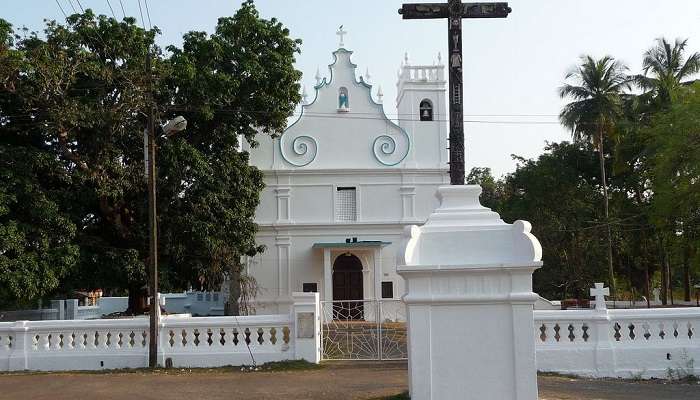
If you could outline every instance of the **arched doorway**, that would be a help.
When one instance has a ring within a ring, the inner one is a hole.
[[[363,291],[363,268],[360,259],[352,254],[346,253],[337,257],[333,265],[333,275],[332,280],[333,284],[334,316],[335,319],[363,319],[364,317]]]

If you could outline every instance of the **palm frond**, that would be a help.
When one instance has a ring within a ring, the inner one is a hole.
[[[682,81],[700,72],[700,53],[696,52],[690,56],[679,70],[677,74],[678,81]]]
[[[572,69],[566,75],[567,82],[559,88],[558,92],[561,98],[569,98],[573,100],[562,108],[559,117],[561,124],[570,130],[574,141],[590,141],[597,143],[599,139],[599,131],[610,132],[612,128],[623,112],[621,95],[630,88],[631,78],[626,74],[627,68],[624,64],[610,56],[605,56],[599,60],[588,55],[580,56],[580,64]]]

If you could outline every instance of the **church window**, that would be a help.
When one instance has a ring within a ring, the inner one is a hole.
[[[381,292],[382,298],[392,298],[394,297],[393,290],[393,282],[391,281],[383,281],[381,285]]]
[[[354,187],[337,187],[336,196],[336,221],[357,221],[356,187]]]
[[[338,102],[338,109],[349,109],[349,96],[348,91],[346,87],[342,87],[339,89]]]
[[[318,292],[317,288],[317,284],[316,282],[312,282],[310,283],[303,283],[303,292]]]
[[[420,102],[419,110],[420,108],[420,121],[433,121],[433,108],[432,104],[429,100],[425,99]]]

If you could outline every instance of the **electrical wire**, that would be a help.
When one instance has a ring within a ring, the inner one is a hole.
[[[66,19],[69,17],[67,15],[60,3],[59,0],[55,0],[60,10]]]
[[[145,8],[146,8],[146,12],[149,23],[149,29],[152,29],[152,26],[150,14],[148,4],[148,0],[144,0]]]
[[[123,3],[122,4],[122,0],[119,0],[119,1],[123,15],[123,18],[126,18],[126,15]]]
[[[104,49],[112,53],[111,55],[114,60],[118,59],[115,57],[114,50],[109,46],[107,44],[99,32],[97,24],[95,24],[95,34],[97,35],[99,42],[101,42]],[[121,73],[122,77],[138,92],[140,88],[120,70],[116,70],[116,72]],[[82,11],[85,12],[80,1],[81,0],[76,0]],[[86,36],[96,44],[97,41],[87,35]],[[71,4],[72,7],[72,3]]]
[[[110,10],[111,10],[111,12],[114,18],[117,19],[116,15],[113,9],[109,0],[106,0]]]
[[[67,0],[69,4],[73,10],[74,13],[77,13],[77,11],[73,4],[71,0]]]
[[[145,22],[142,10],[141,1],[142,0],[138,0],[138,4],[141,17],[142,25],[143,25],[143,29],[146,30]]]
[[[499,121],[477,120],[465,119],[462,122],[472,124],[501,125],[559,125],[559,122],[551,121],[517,121],[513,120]],[[346,115],[335,115],[331,113],[325,114],[312,114],[304,113],[302,116],[310,118],[319,118],[347,120],[371,120],[386,121],[386,119],[381,117],[351,117]],[[226,114],[239,114],[243,115],[247,114],[268,115],[277,114],[270,111],[249,111],[229,109],[219,109],[213,111]],[[35,117],[43,115],[47,115],[47,113],[38,112],[34,114],[22,114],[4,115],[0,114],[0,117],[7,118],[20,118]],[[192,108],[184,108],[180,107],[172,109],[168,107],[168,111],[189,112],[195,112],[199,110]],[[423,122],[419,119],[415,118],[410,119],[406,118],[399,118],[398,122]],[[443,120],[434,120],[430,122],[450,122],[445,119]],[[302,114],[294,113],[289,117],[300,116]],[[88,89],[74,89],[77,90],[90,90]]]

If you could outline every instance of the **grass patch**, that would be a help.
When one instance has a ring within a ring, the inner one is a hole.
[[[312,370],[316,370],[324,368],[324,366],[317,364],[311,363],[305,360],[286,360],[288,361],[269,362],[262,365],[258,367],[260,371],[270,371],[274,372],[283,371],[295,371]]]
[[[396,395],[374,399],[372,400],[410,400],[409,392],[407,391]]]

